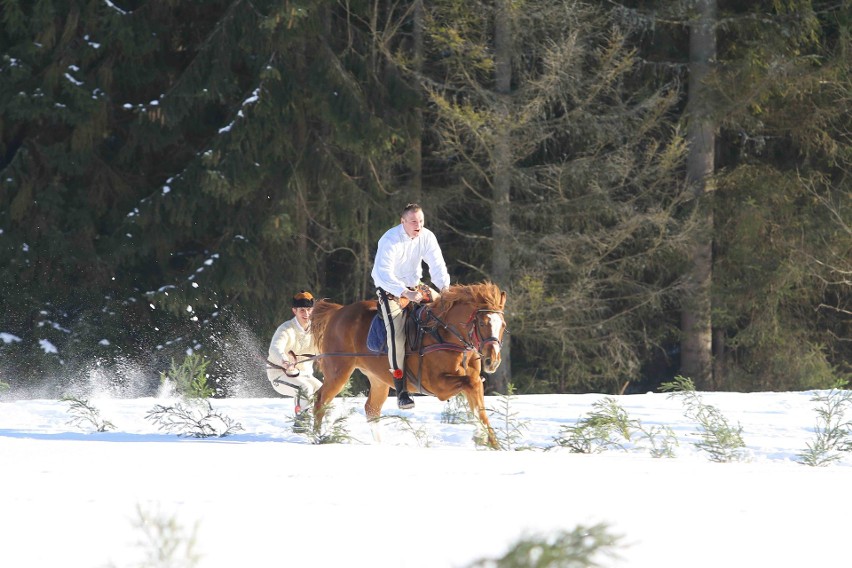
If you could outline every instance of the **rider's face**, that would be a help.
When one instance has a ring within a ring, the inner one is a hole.
[[[424,226],[424,216],[422,210],[416,211],[408,211],[401,219],[405,232],[410,238],[414,238],[418,236]]]
[[[292,310],[297,319],[304,329],[310,321],[310,316],[313,308],[303,308],[292,308]]]

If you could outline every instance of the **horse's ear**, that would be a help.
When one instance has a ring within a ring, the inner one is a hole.
[[[507,296],[505,291],[501,291],[501,299],[500,306],[502,310],[505,306],[506,298]]]

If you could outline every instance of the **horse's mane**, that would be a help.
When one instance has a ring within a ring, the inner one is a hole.
[[[501,311],[503,307],[502,292],[496,284],[487,281],[476,284],[451,286],[434,304],[433,309],[439,318],[443,318],[456,303],[463,303],[476,306],[481,309]]]
[[[323,298],[316,303],[311,313],[311,321],[310,330],[313,336],[315,344],[321,352],[323,349],[323,340],[330,317],[333,313],[342,307],[342,305],[331,302]]]

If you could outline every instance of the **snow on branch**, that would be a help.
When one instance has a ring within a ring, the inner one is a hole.
[[[114,3],[109,0],[104,0],[104,3],[110,8],[117,12],[121,15],[127,15],[129,12],[116,6]]]
[[[260,93],[261,87],[257,87],[248,98],[244,100],[234,119],[226,126],[219,129],[219,134],[229,132],[238,119],[244,117],[243,109],[247,106],[258,102]]]

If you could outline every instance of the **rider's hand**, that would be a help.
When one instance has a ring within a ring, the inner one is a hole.
[[[281,367],[283,370],[285,375],[292,378],[298,377],[300,373],[298,368],[292,363],[288,361],[283,361]]]
[[[402,293],[402,297],[407,299],[411,301],[418,302],[422,299],[422,295],[419,291],[413,290],[406,290]]]

